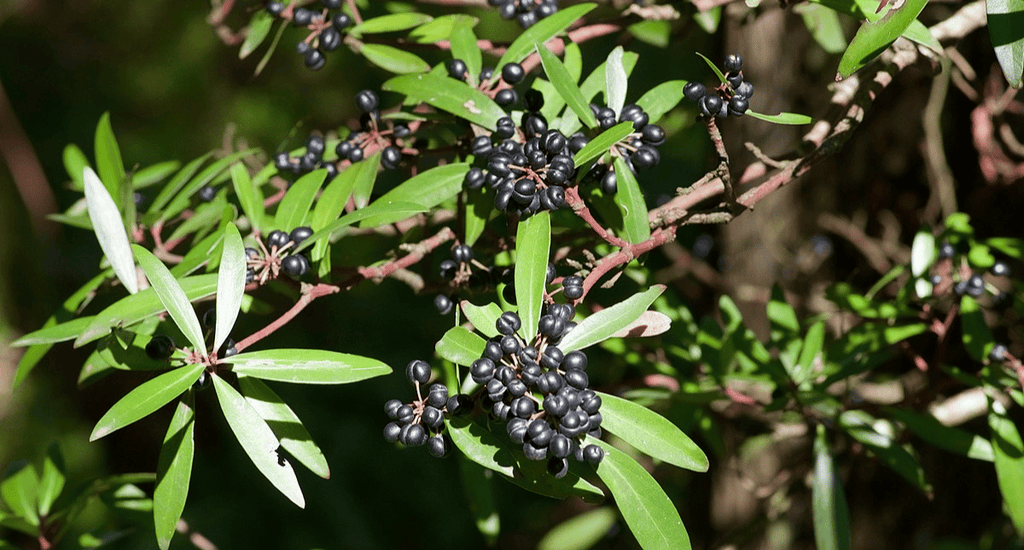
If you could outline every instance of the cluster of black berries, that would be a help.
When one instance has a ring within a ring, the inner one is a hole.
[[[472,282],[474,277],[486,277],[490,275],[490,270],[478,262],[474,262],[474,250],[464,242],[451,247],[450,258],[442,261],[440,265],[440,274],[442,278],[450,282],[451,286],[463,286]],[[454,306],[454,302],[450,296],[443,294],[438,294],[434,302],[440,314],[445,315],[451,312]]]
[[[340,11],[343,0],[321,0],[322,10],[317,11],[304,7],[286,7],[285,3],[276,1],[268,2],[266,8],[274,16],[289,19],[294,26],[308,28],[311,32],[307,38],[296,45],[297,52],[303,56],[305,65],[312,70],[320,70],[326,63],[326,52],[333,52],[342,46],[344,29],[352,24],[351,17]]]
[[[524,453],[529,460],[548,460],[548,471],[560,479],[568,470],[568,457],[596,465],[604,456],[603,450],[595,445],[583,445],[586,436],[600,437],[602,417],[600,411],[601,399],[589,386],[586,354],[577,350],[565,354],[556,346],[559,339],[576,325],[571,320],[575,314],[574,308],[567,304],[548,304],[538,324],[538,334],[530,343],[517,336],[522,321],[515,312],[504,312],[495,322],[499,335],[487,341],[482,357],[471,364],[470,371],[472,379],[483,387],[484,396],[482,403],[496,420],[507,421],[506,430],[513,442],[522,446]]]
[[[338,143],[336,150],[339,160],[347,159],[353,163],[358,162],[364,158],[366,148],[371,145],[376,145],[382,149],[381,164],[385,169],[394,169],[398,167],[402,159],[401,148],[396,144],[398,139],[404,139],[412,135],[409,127],[403,124],[394,124],[382,118],[378,109],[379,99],[374,91],[366,89],[356,93],[356,103],[362,114],[360,118],[360,131],[351,133],[347,138]]]
[[[986,289],[985,282],[981,274],[977,273],[971,273],[966,277],[960,277],[952,286],[954,292],[959,296],[966,294],[978,298],[985,294]],[[989,270],[990,274],[997,277],[1008,277],[1011,272],[1009,266],[1001,261],[996,261]],[[951,259],[957,254],[956,248],[950,243],[944,242],[939,249],[938,257],[940,260]],[[1006,301],[1009,295],[1004,292],[1000,292],[995,295],[995,303],[998,304]],[[942,275],[934,274],[929,278],[933,285],[939,285],[942,281]],[[952,272],[958,273],[957,269]]]
[[[743,79],[742,68],[743,61],[741,57],[735,54],[730,54],[726,59],[724,64],[727,71],[725,77],[728,85],[720,85],[709,94],[702,83],[690,82],[684,86],[683,93],[686,98],[697,103],[702,116],[709,117],[741,116],[748,110],[750,98],[754,95],[754,86]]]
[[[469,396],[461,394],[449,396],[446,386],[437,383],[430,385],[424,397],[422,392],[430,378],[430,366],[422,360],[414,360],[407,365],[406,372],[407,379],[416,387],[417,399],[408,405],[395,398],[385,403],[385,412],[392,421],[384,427],[384,439],[392,443],[397,441],[408,447],[427,445],[428,451],[431,455],[440,458],[446,456],[450,452],[451,444],[443,430],[445,416],[460,415],[470,411],[472,407],[472,402]]]
[[[324,159],[326,144],[325,138],[318,134],[312,134],[307,138],[305,153],[292,159],[287,152],[280,152],[275,155],[274,160],[276,169],[282,173],[289,172],[296,175],[303,175],[317,169],[324,168],[328,171],[327,179],[328,183],[337,176],[339,172],[337,165]]]
[[[262,251],[248,246],[245,250],[247,262],[246,285],[258,280],[263,285],[269,278],[276,278],[282,270],[291,277],[298,280],[308,273],[311,267],[310,260],[303,254],[296,254],[292,253],[295,247],[313,234],[313,230],[307,226],[302,226],[294,229],[289,233],[279,230],[274,230],[267,234],[266,244],[259,243]]]
[[[486,169],[476,166],[467,171],[462,187],[469,190],[481,188],[485,183],[496,191],[495,206],[499,210],[526,216],[542,210],[556,210],[565,204],[565,188],[574,184],[576,170],[570,140],[557,130],[548,130],[546,121],[539,111],[544,99],[535,89],[526,93],[527,110],[522,117],[522,130],[526,140],[524,144],[517,142],[516,126],[510,117],[506,116],[497,120],[497,130],[490,136],[477,136],[471,146],[475,158],[486,161]],[[501,141],[493,143],[495,137]]]
[[[615,154],[623,158],[627,167],[635,174],[639,171],[648,169],[660,163],[660,152],[658,147],[665,142],[665,132],[659,125],[649,124],[649,115],[640,107],[634,104],[624,105],[617,119],[613,109],[592,104],[590,106],[603,131],[619,123],[628,121],[633,123],[634,132],[611,147]],[[610,195],[617,192],[617,177],[613,169],[607,163],[598,163],[585,177],[586,182],[599,182],[603,192]]]
[[[584,292],[583,285],[583,279],[578,275],[572,275],[566,277],[562,280],[563,294],[567,299],[573,300],[577,300],[582,297]]]
[[[507,19],[511,19],[515,18],[523,28],[529,28],[538,21],[553,14],[558,11],[558,5],[556,0],[488,0],[489,5],[499,8],[499,12],[502,18]]]

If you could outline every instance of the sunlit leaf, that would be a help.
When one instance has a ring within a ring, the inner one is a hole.
[[[606,130],[591,140],[581,149],[574,155],[574,162],[575,166],[580,166],[589,161],[600,156],[609,150],[611,146],[628,136],[633,132],[633,123],[630,121],[624,121]]]
[[[359,50],[366,59],[378,66],[390,72],[398,74],[419,73],[427,73],[430,69],[430,65],[414,54],[388,45],[367,43],[362,45]]]
[[[598,123],[586,100],[582,96],[581,92],[559,59],[542,44],[537,44],[537,50],[546,74],[559,95],[580,119],[590,128],[598,127]]]
[[[194,396],[190,390],[180,400],[165,435],[158,459],[156,484],[153,497],[153,508],[154,524],[158,545],[163,550],[168,548],[185,505],[189,488],[194,454]]]
[[[410,29],[431,21],[432,17],[428,15],[414,12],[404,12],[385,15],[368,19],[346,31],[353,36],[360,36],[366,34],[383,33],[400,31]]]
[[[585,348],[609,338],[617,332],[629,325],[644,313],[657,297],[663,293],[666,287],[662,285],[656,285],[649,289],[591,315],[582,321],[562,338],[559,344],[559,348],[566,353],[571,351]]]
[[[486,342],[482,337],[461,327],[454,327],[447,331],[435,346],[435,350],[439,356],[456,364],[468,366],[474,361],[482,356]]]
[[[102,115],[95,132],[95,148],[96,170],[109,195],[117,202],[120,196],[121,186],[125,176],[124,166],[120,150],[113,131],[110,119],[110,113],[106,112]]]
[[[261,379],[295,383],[316,384],[340,384],[354,382],[391,373],[391,368],[377,360],[361,356],[322,350],[298,349],[275,349],[240,353],[220,360],[233,365],[233,371],[239,374]]]
[[[489,303],[483,306],[477,306],[465,300],[460,303],[460,306],[467,319],[473,324],[474,329],[489,338],[495,337],[499,334],[496,328],[496,322],[502,313],[501,309],[496,303]]]
[[[205,354],[206,350],[202,330],[197,317],[188,297],[178,282],[162,262],[146,249],[134,244],[135,255],[146,274],[160,301],[171,316],[175,323],[192,345],[194,351]]]
[[[199,378],[205,367],[199,363],[174,369],[139,385],[111,407],[96,424],[90,436],[90,441],[94,441],[135,422],[154,412],[184,392]]]
[[[1024,533],[1024,442],[1013,420],[1008,417],[1005,407],[998,400],[989,399],[988,423],[991,430],[992,444],[996,474],[1005,509],[1019,535]]]
[[[212,349],[219,350],[230,334],[238,315],[244,293],[246,274],[246,255],[240,234],[233,223],[229,223],[225,232],[223,249],[218,276],[218,287],[216,301],[216,318],[214,343]]]
[[[256,10],[247,28],[245,39],[239,51],[239,59],[243,59],[247,57],[256,49],[261,45],[268,35],[274,21],[274,17],[266,10]]]
[[[325,457],[300,420],[288,405],[268,386],[260,380],[247,376],[238,377],[240,391],[259,416],[265,420],[280,442],[281,446],[298,461],[317,475],[325,479],[330,478],[330,471]]]
[[[825,427],[819,423],[817,427],[817,435],[814,446],[815,454],[815,466],[812,490],[812,512],[814,523],[814,532],[818,550],[850,550],[850,527],[849,514],[842,485],[842,480],[835,469],[833,459],[829,450]]]
[[[242,210],[248,218],[253,230],[263,232],[265,212],[263,198],[259,192],[258,187],[254,186],[247,169],[243,163],[232,164],[230,171],[233,187]]]
[[[588,13],[597,6],[593,3],[584,3],[565,8],[541,20],[521,33],[505,52],[496,66],[501,67],[510,62],[522,62],[535,48],[535,44],[544,44],[550,39],[564,30],[577,20]],[[492,81],[496,80],[501,72],[497,72]]]
[[[83,174],[86,199],[90,218],[99,244],[118,278],[128,291],[133,294],[138,292],[138,282],[128,236],[123,223],[121,215],[113,199],[91,168],[85,167]]]
[[[596,544],[610,532],[618,518],[615,509],[610,507],[602,507],[584,512],[561,523],[550,530],[537,545],[538,550],[586,550]]]
[[[504,111],[490,98],[475,88],[471,88],[465,83],[445,76],[429,74],[395,76],[382,85],[382,90],[400,93],[467,120],[492,131],[496,129],[496,121],[505,115]]]
[[[302,225],[309,213],[317,192],[325,180],[327,173],[327,169],[318,169],[302,176],[290,187],[279,204],[275,215],[274,228],[289,232]]]
[[[634,244],[645,241],[650,238],[651,232],[645,198],[637,180],[633,173],[625,163],[622,157],[615,157],[614,166],[618,190],[614,198],[616,204],[619,208],[623,219],[624,227],[624,235],[627,241]]]
[[[1024,74],[1024,0],[986,0],[988,30],[996,55],[1006,79],[1011,87],[1021,88]],[[1020,524],[1017,529],[1020,533]]]
[[[863,24],[847,48],[839,64],[838,75],[843,78],[848,77],[880,54],[901,36],[908,27],[919,15],[927,3],[927,0],[908,0],[898,9],[892,9],[884,16],[876,21]]]
[[[544,300],[545,283],[551,243],[551,220],[548,212],[541,212],[519,222],[516,238],[516,262],[514,270],[514,284],[519,315],[522,323],[518,333],[529,343],[537,333],[538,324]]]
[[[628,87],[628,82],[626,73],[622,63],[623,48],[617,45],[607,57],[605,69],[606,83],[606,91],[605,95],[607,102],[607,106],[613,110],[618,117],[624,105]]]

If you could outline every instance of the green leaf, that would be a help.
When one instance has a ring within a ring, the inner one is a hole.
[[[499,334],[496,328],[496,322],[502,313],[501,307],[494,303],[489,303],[483,306],[477,306],[465,300],[459,304],[466,317],[472,324],[474,329],[489,338],[495,337]]]
[[[1010,86],[1017,88],[1022,87],[1022,75],[1024,75],[1024,0],[986,0],[988,29],[997,59]],[[1022,532],[1018,523],[1018,533]]]
[[[766,309],[773,335],[772,336],[773,341],[777,340],[785,334],[796,334],[800,329],[795,310],[787,303],[782,288],[775,284],[772,290],[771,298]]]
[[[318,169],[301,177],[290,187],[281,201],[276,212],[274,227],[288,233],[295,228],[302,226],[304,221],[310,210],[317,193],[327,176],[327,169]]]
[[[622,157],[615,157],[614,166],[617,181],[618,191],[613,198],[621,213],[624,223],[624,235],[627,241],[634,244],[645,241],[650,238],[651,233],[645,199],[635,176],[625,163]]]
[[[227,382],[217,375],[213,373],[213,383],[221,409],[230,427],[243,449],[257,468],[279,491],[300,508],[304,508],[305,502],[294,471],[286,458],[279,454],[280,445],[276,436],[267,424],[246,400]]]
[[[929,28],[915,18],[903,33],[902,36],[934,51],[941,54],[943,50],[941,43],[933,36]]]
[[[192,345],[194,351],[205,355],[206,351],[202,330],[197,317],[188,297],[178,282],[160,260],[146,249],[134,244],[135,255],[146,274],[160,301],[171,316],[175,323]]]
[[[536,47],[545,71],[551,83],[575,114],[591,129],[599,126],[597,120],[576,84],[558,58],[542,44],[538,43]]]
[[[600,507],[582,513],[563,522],[551,529],[541,540],[538,544],[538,550],[585,550],[591,548],[607,535],[617,521],[618,517],[613,507]]]
[[[239,51],[239,59],[245,59],[256,49],[261,45],[268,35],[274,21],[273,17],[267,10],[256,10],[248,26],[246,33],[246,37]]]
[[[1024,240],[1010,237],[994,237],[985,240],[985,243],[989,246],[1008,256],[1018,259],[1024,258]]]
[[[863,410],[847,410],[839,415],[839,426],[847,432],[852,437],[866,446],[890,468],[912,484],[926,493],[931,493],[931,487],[926,481],[923,470],[917,460],[911,455],[909,451],[895,441],[891,437],[876,430],[874,426],[876,420]]]
[[[483,233],[485,229],[493,211],[494,198],[492,190],[485,186],[477,192],[468,193],[465,202],[465,244],[472,246]]]
[[[491,99],[477,89],[469,87],[466,83],[444,76],[432,74],[419,74],[394,77],[382,84],[382,90],[391,91],[409,96],[412,99],[423,102],[492,131],[496,129],[496,121],[505,115],[504,111]]]
[[[589,102],[598,94],[606,91],[605,74],[606,63],[602,62],[599,66],[592,71],[580,86],[580,91],[584,100]],[[575,113],[570,110],[563,113],[560,128],[563,134],[570,135],[580,129],[581,124]],[[637,53],[626,51],[622,57],[623,66],[628,76],[634,68],[639,57]]]
[[[446,420],[448,432],[453,442],[468,459],[486,468],[497,472],[516,485],[538,494],[563,499],[569,496],[578,496],[587,501],[594,501],[604,496],[599,489],[571,472],[561,479],[555,479],[546,472],[545,462],[531,461],[526,459],[521,452],[512,452],[491,432],[479,425],[462,418]]]
[[[91,168],[86,167],[83,173],[86,200],[90,219],[99,244],[118,278],[131,295],[138,292],[138,282],[128,236],[123,223],[121,215],[112,197]]]
[[[891,10],[884,16],[876,21],[863,24],[846,50],[839,64],[838,75],[842,78],[848,77],[879,55],[900,36],[919,15],[927,3],[927,0],[908,0],[899,9]]]
[[[628,82],[626,73],[622,63],[623,48],[617,45],[607,57],[605,70],[606,88],[605,96],[607,102],[607,106],[613,110],[617,117],[621,112],[622,108],[625,104],[625,100],[628,88]]]
[[[522,322],[519,333],[525,341],[530,342],[537,333],[538,323],[544,302],[545,284],[551,241],[551,220],[548,212],[540,212],[519,222],[516,237],[516,263],[514,269],[514,285],[519,315]]]
[[[624,121],[606,130],[587,143],[574,157],[574,162],[575,166],[581,166],[587,162],[602,155],[609,150],[612,146],[620,141],[633,132],[633,123],[630,121]]]
[[[83,332],[74,343],[76,348],[95,340],[108,333],[110,328],[118,326],[127,326],[166,310],[154,288],[149,288],[131,296],[126,297],[108,307],[95,316],[93,321]],[[216,290],[218,277],[215,273],[184,278],[179,282],[188,300],[196,300],[213,294]]]
[[[644,550],[688,550],[692,547],[685,527],[675,506],[652,476],[632,458],[603,441],[593,441],[605,451],[605,456],[596,468],[597,474],[608,487],[614,497],[619,510],[630,529]]]
[[[921,277],[931,266],[935,257],[935,238],[930,229],[926,226],[921,228],[915,236],[912,246],[911,255],[911,272],[914,277]]]
[[[159,547],[163,550],[168,548],[184,508],[188,493],[194,456],[194,399],[193,392],[189,391],[179,401],[164,438],[158,459],[157,476],[153,499],[154,526]]]
[[[254,71],[253,77],[258,76],[266,66],[275,50],[280,39],[285,29],[288,25],[288,21],[282,19],[277,32],[270,45],[257,65]]]
[[[848,509],[842,485],[842,480],[835,469],[826,438],[826,431],[824,425],[818,424],[817,435],[814,446],[815,454],[815,468],[812,489],[812,510],[815,537],[818,550],[850,550],[850,525]]]
[[[94,146],[97,171],[102,182],[110,196],[116,198],[120,197],[122,181],[124,180],[125,174],[122,157],[111,125],[109,112],[105,112],[101,117],[96,129]]]
[[[258,379],[241,375],[238,379],[240,391],[259,416],[265,420],[280,442],[281,446],[297,460],[315,474],[325,479],[330,479],[330,471],[325,457],[300,420],[288,405],[268,386]]]
[[[494,500],[492,477],[492,472],[460,454],[458,458],[460,473],[470,509],[477,527],[489,546],[493,546],[497,541],[500,531],[500,518]]]
[[[564,353],[585,348],[611,337],[617,332],[631,324],[644,313],[657,297],[663,293],[666,287],[662,285],[655,285],[646,291],[636,294],[625,300],[591,315],[582,321],[560,340],[559,347]]]
[[[563,64],[570,77],[572,82],[578,83],[582,75],[582,53],[578,44],[569,41],[564,47]]]
[[[432,44],[445,40],[451,40],[453,58],[462,59],[469,65],[469,61],[464,56],[464,51],[460,49],[454,44],[455,40],[454,36],[459,29],[464,28],[471,29],[479,23],[479,18],[457,13],[436,17],[431,21],[417,27],[409,32],[409,38],[420,44]]]
[[[471,22],[467,22],[455,25],[452,30],[450,37],[451,51],[453,59],[462,59],[466,64],[467,70],[473,82],[478,78],[482,68],[482,53],[479,47],[477,38],[472,28],[477,19],[473,18]]]
[[[216,319],[214,343],[212,349],[219,350],[230,334],[238,315],[244,293],[246,274],[246,255],[241,236],[233,223],[228,223],[224,236],[224,243],[218,277],[218,287],[216,301]]]
[[[588,13],[597,6],[593,3],[583,3],[563,9],[541,20],[520,34],[502,56],[496,67],[503,67],[506,63],[521,62],[534,50],[536,44],[544,44],[550,39],[566,29],[575,21]],[[500,71],[496,71],[492,81],[496,81],[500,75]]]
[[[47,326],[25,335],[11,343],[11,347],[18,347],[42,344],[52,344],[75,339],[93,321],[94,316],[74,318],[68,322]]]
[[[709,467],[709,462],[704,452],[684,433],[674,424],[664,417],[643,406],[607,393],[597,392],[601,399],[602,427],[645,454],[678,467],[698,472],[706,472]]]
[[[90,441],[95,441],[123,427],[131,424],[151,414],[187,390],[199,378],[205,367],[199,363],[171,370],[144,383],[135,388],[111,407],[96,424],[90,436]]]
[[[71,187],[75,190],[80,191],[84,189],[83,173],[85,168],[90,166],[89,162],[83,151],[76,144],[68,144],[63,151],[63,161],[66,171],[71,179]]]
[[[48,448],[43,463],[42,472],[39,477],[38,500],[38,508],[40,516],[48,516],[54,503],[64,489],[66,479],[65,475],[66,471],[64,459],[57,443],[52,443]]]
[[[366,159],[350,166],[331,181],[326,187],[317,202],[312,214],[310,225],[314,232],[322,230],[341,215],[347,203],[355,188],[361,184],[366,185],[367,181],[376,178],[380,155],[374,155],[370,159]],[[327,252],[329,244],[328,239],[321,239],[316,242],[313,248],[311,259],[315,262],[321,260]]]
[[[843,32],[843,27],[836,11],[821,5],[808,2],[797,10],[801,16],[805,26],[812,37],[825,52],[832,54],[842,53],[847,47],[848,43]]]
[[[265,212],[263,199],[258,187],[254,186],[245,165],[241,163],[237,163],[231,166],[230,172],[234,190],[242,210],[248,218],[253,230],[263,233]]]
[[[423,208],[418,211],[430,209],[455,196],[462,188],[462,182],[470,167],[469,163],[453,163],[429,169],[407,180],[378,199],[364,210],[368,209],[378,204],[395,204],[403,207],[389,212],[383,212],[364,218],[361,227],[375,227],[407,218],[410,214],[404,205],[417,204]]]
[[[1024,534],[1024,442],[1013,420],[1008,417],[1005,407],[999,402],[990,398],[988,420],[992,435],[992,446],[994,453],[994,462],[998,483],[1003,499],[1004,508],[1008,514],[1018,534]]]
[[[746,114],[752,117],[769,122],[782,125],[805,125],[813,122],[812,117],[800,114],[783,112],[776,115],[768,115],[759,113],[749,109]]]
[[[377,224],[369,227],[380,225],[407,218],[418,213],[424,212],[430,208],[415,203],[390,201],[377,199],[373,204],[354,211],[332,222],[322,229],[316,232],[294,249],[293,253],[300,252],[324,239],[328,239],[336,232],[355,223],[372,218]]]
[[[456,364],[467,366],[482,356],[486,342],[482,337],[462,327],[454,327],[447,331],[435,346],[435,350],[439,356]]]
[[[644,20],[629,25],[628,30],[633,36],[642,41],[660,48],[664,48],[668,46],[671,39],[672,25],[670,21],[664,20]]]
[[[294,383],[319,384],[340,384],[354,382],[391,373],[391,368],[377,360],[361,356],[321,350],[293,349],[275,349],[263,351],[245,352],[222,359],[221,362],[232,364],[234,373],[266,380],[273,380]]]
[[[960,312],[962,338],[966,351],[977,361],[984,361],[994,345],[994,337],[984,318],[983,314],[977,301],[972,297],[966,294],[961,297]]]
[[[419,13],[411,12],[405,12],[386,15],[365,20],[362,24],[357,25],[348,30],[348,33],[357,37],[366,34],[370,34],[394,32],[410,29],[429,22],[433,19],[431,16]]]
[[[133,188],[137,190],[154,185],[167,178],[170,174],[179,170],[181,166],[180,161],[172,160],[151,165],[134,172],[131,179]]]
[[[37,473],[34,467],[27,462],[15,469],[9,467],[9,472],[0,484],[0,496],[3,502],[7,504],[11,512],[23,519],[34,528],[39,526],[40,520],[38,510],[37,498],[39,487],[39,481]],[[34,533],[38,533],[38,529],[33,529]]]
[[[989,441],[979,436],[958,428],[946,426],[930,414],[921,414],[905,409],[894,407],[884,407],[887,414],[904,425],[915,434],[931,444],[957,454],[979,460],[992,462],[994,458],[993,449]]]
[[[653,124],[660,120],[664,114],[675,108],[683,98],[683,88],[688,82],[685,80],[673,80],[662,83],[653,88],[643,95],[636,103],[639,106],[648,114],[650,123]]]
[[[824,321],[820,321],[809,328],[803,342],[797,362],[798,368],[795,374],[794,380],[798,385],[807,379],[812,372],[814,361],[822,351],[826,332],[826,326]]]
[[[425,73],[430,70],[430,65],[414,54],[394,47],[382,44],[363,44],[359,49],[360,53],[369,61],[386,70],[396,74]]]

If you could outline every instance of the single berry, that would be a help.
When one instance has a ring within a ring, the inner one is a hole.
[[[152,337],[145,347],[145,351],[148,357],[155,360],[165,360],[169,359],[176,347],[173,339],[166,335],[159,334]]]
[[[559,479],[563,478],[568,473],[569,465],[568,460],[563,457],[558,457],[556,453],[553,457],[548,460],[546,468],[551,475],[556,478]],[[556,452],[549,448],[549,454],[553,454]]]
[[[741,74],[737,73],[730,72],[725,75],[727,83],[735,90],[744,82],[743,78]]]
[[[518,100],[518,94],[512,89],[504,89],[497,92],[494,98],[495,103],[502,107],[509,107],[515,104]]]
[[[292,230],[288,236],[294,247],[298,245],[308,238],[314,233],[311,227],[305,226],[301,226]]]
[[[653,146],[658,146],[664,143],[665,139],[665,132],[660,126],[649,124],[644,127],[641,134],[641,139],[643,142]]]
[[[745,113],[749,106],[747,98],[737,94],[732,97],[729,102],[729,113],[734,116],[739,116]]]
[[[340,31],[352,24],[352,20],[350,16],[344,13],[337,13],[332,20],[332,24],[334,28]]]
[[[421,384],[426,384],[429,380],[431,372],[429,365],[424,360],[413,360],[406,366],[406,375],[411,384],[417,382]]]
[[[205,202],[209,202],[213,201],[216,196],[217,192],[216,188],[210,185],[203,185],[198,192],[199,199]]]
[[[572,370],[586,370],[588,361],[586,354],[581,351],[577,350],[566,354],[563,360],[563,364],[567,371]]]
[[[231,338],[227,338],[227,339],[222,345],[218,353],[218,358],[225,358],[233,356],[237,354],[238,352],[235,341]]]
[[[729,54],[726,58],[724,62],[724,67],[729,71],[739,71],[742,69],[743,61],[739,55],[735,54]]]
[[[524,97],[525,104],[528,111],[536,112],[543,108],[544,104],[544,96],[539,90],[531,89],[525,92]]]
[[[608,170],[601,179],[600,185],[603,192],[610,195],[617,193],[617,177],[614,170]]]
[[[297,279],[300,278],[308,272],[311,266],[309,261],[304,255],[298,254],[294,254],[288,256],[282,260],[282,269],[290,276]]]
[[[445,315],[451,312],[453,308],[453,302],[449,296],[442,294],[440,294],[435,297],[434,302],[435,307],[441,315]]]
[[[457,394],[449,398],[446,406],[447,414],[454,416],[459,416],[467,413],[472,410],[473,403],[470,397],[464,394]]]
[[[313,12],[306,8],[298,8],[293,11],[292,20],[293,25],[298,26],[306,26],[311,23],[313,16]]]
[[[407,446],[419,446],[425,444],[428,437],[426,430],[419,424],[413,424],[402,427],[402,432],[400,435],[400,439],[403,444]]]
[[[433,456],[437,458],[444,458],[448,453],[448,446],[444,437],[440,435],[437,435],[428,439],[427,444],[428,452]]]
[[[391,399],[386,402],[384,406],[384,410],[388,417],[394,420],[398,418],[398,410],[402,407],[403,403],[397,399]]]
[[[364,89],[357,93],[356,98],[357,105],[360,110],[365,113],[369,113],[377,108],[379,104],[379,100],[377,96],[372,90]]]
[[[402,431],[402,427],[396,422],[391,422],[386,425],[383,432],[385,441],[389,443],[393,443],[397,442]]]
[[[1005,277],[1010,275],[1010,270],[1006,263],[1000,261],[996,261],[993,265],[990,270],[993,275],[998,276]]]
[[[321,0],[322,5],[327,9],[332,10],[340,9],[342,4],[342,0]]]
[[[342,44],[342,35],[339,29],[332,27],[328,27],[320,34],[319,41],[320,47],[327,52],[332,52],[337,50]]]
[[[468,72],[466,63],[460,59],[451,59],[446,64],[447,73],[452,78],[462,81],[466,80]]]
[[[201,319],[203,327],[209,329],[214,327],[216,323],[216,311],[215,307],[211,307],[205,311]]]
[[[593,465],[598,465],[604,457],[604,450],[596,445],[588,445],[583,448],[583,456],[587,462]]]
[[[318,49],[310,49],[304,56],[304,63],[307,68],[315,71],[320,69],[326,64],[326,58],[323,53],[323,52]]]
[[[267,236],[267,245],[272,248],[280,249],[287,245],[290,239],[289,235],[283,231],[279,230],[272,230]]]
[[[441,262],[440,267],[440,274],[442,278],[446,279],[450,279],[454,278],[458,268],[458,264],[454,260],[446,259]]]
[[[709,117],[716,116],[720,111],[724,101],[716,94],[709,94],[702,97],[699,102],[699,107],[703,115]]]
[[[387,146],[382,152],[381,163],[384,168],[390,170],[398,167],[402,159],[401,151],[398,147],[392,146]]]
[[[938,258],[942,259],[951,258],[955,253],[955,249],[951,243],[945,242],[940,246]]]
[[[282,13],[285,8],[285,4],[282,2],[269,2],[266,7],[267,11],[273,15],[278,17]]]
[[[744,97],[749,100],[754,94],[754,86],[750,82],[744,81],[739,86],[735,88],[736,95]]]
[[[996,344],[990,352],[989,357],[992,361],[1000,362],[1005,360],[1007,349],[1005,345],[1001,344]]]
[[[696,82],[688,82],[683,89],[683,93],[686,98],[692,101],[697,101],[704,97],[706,92],[705,87],[702,83]]]
[[[514,85],[522,81],[525,76],[525,72],[522,66],[518,63],[507,63],[502,68],[502,78],[507,84]]]

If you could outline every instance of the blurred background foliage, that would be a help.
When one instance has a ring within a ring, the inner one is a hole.
[[[323,71],[311,73],[291,50],[300,32],[290,28],[265,72],[252,77],[260,53],[242,61],[206,21],[210,7],[200,2],[4,0],[0,5],[0,138],[4,148],[0,185],[0,464],[40,457],[52,440],[61,443],[72,481],[109,473],[153,471],[168,409],[96,443],[87,443],[90,428],[108,406],[139,381],[126,373],[79,392],[75,378],[87,352],[59,344],[15,393],[10,388],[18,353],[5,344],[36,327],[95,271],[101,256],[92,233],[60,226],[39,216],[66,209],[79,195],[66,189],[61,153],[68,142],[90,151],[96,120],[108,110],[128,169],[170,159],[186,161],[228,143],[244,142],[271,152],[300,145],[311,130],[336,128],[358,114],[352,98],[360,88],[377,88],[390,75],[344,50],[332,55]],[[197,454],[191,492],[184,516],[190,527],[225,548],[313,549],[478,548],[484,545],[465,503],[456,460],[434,460],[419,452],[398,452],[381,438],[384,400],[411,393],[399,375],[350,386],[280,388],[329,458],[333,476],[328,482],[300,473],[308,509],[298,510],[257,476],[221,420],[197,423]],[[830,231],[820,213],[855,219],[863,234],[905,249],[920,223],[939,219],[925,212],[929,188],[922,120],[934,79],[926,70],[914,70],[881,96],[847,149],[728,228],[687,228],[666,251],[650,255],[647,267],[672,284],[697,319],[712,312],[721,293],[735,297],[754,329],[762,331],[767,290],[775,281],[785,287],[801,313],[819,312],[823,285],[843,279],[864,290],[879,278],[856,245]],[[659,470],[659,479],[680,510],[696,548],[812,548],[811,524],[786,518],[807,518],[808,486],[798,481],[793,492],[770,490],[778,480],[807,476],[808,438],[798,450],[773,441],[764,424],[726,409],[715,441],[696,438],[713,460],[707,476],[673,469]],[[763,113],[766,102],[821,117],[838,56],[825,53],[810,40],[797,15],[773,5],[754,10],[732,5],[719,33],[708,34],[686,17],[674,23],[672,45],[664,49],[614,34],[583,45],[585,75],[618,43],[626,43],[641,56],[630,85],[630,101],[663,80],[711,79],[696,50],[719,60],[725,51],[739,51],[766,75],[752,105]],[[991,466],[922,446],[923,464],[937,492],[931,501],[905,485],[890,471],[866,460],[838,463],[847,480],[856,548],[998,548],[989,534],[1000,516]],[[400,282],[363,285],[337,299],[320,300],[264,344],[336,350],[376,357],[398,368],[414,358],[431,359],[434,344],[451,320],[437,315],[430,296],[415,296]],[[1024,201],[1020,181],[987,182],[979,172],[969,119],[974,103],[953,89],[937,106],[959,205],[971,215],[979,235],[1021,235],[1019,217]],[[651,204],[701,176],[710,166],[710,146],[690,104],[683,103],[664,125],[676,132],[662,148],[662,163],[642,179]],[[588,507],[580,502],[544,500],[505,483],[496,490],[503,529],[500,548],[530,548],[554,525]],[[771,155],[789,150],[799,142],[795,131],[729,120],[724,129],[735,159],[750,160],[742,140],[751,139]],[[976,68],[978,89],[994,71],[988,38],[975,32],[960,47]],[[468,10],[482,19],[476,33],[497,42],[512,40],[520,28],[489,9]],[[683,273],[673,273],[672,249],[692,248],[699,265]],[[691,406],[674,406],[665,414],[689,433],[696,434]],[[97,507],[84,516],[81,529],[123,524]],[[633,547],[632,536],[623,528],[604,537],[596,548]],[[151,530],[145,527],[118,544],[122,548],[152,548]],[[258,3],[240,1],[227,25],[239,28]],[[627,368],[619,354],[595,351],[590,363]],[[198,415],[213,411],[210,393],[199,396]],[[433,64],[447,56],[424,47],[419,53]],[[941,5],[926,16],[941,19],[954,8]],[[370,13],[384,13],[391,3],[371,1]],[[15,179],[44,186],[21,193]],[[446,8],[429,4],[420,10],[439,15]],[[772,48],[749,51],[757,37]],[[370,257],[375,250],[353,251],[353,257]]]

